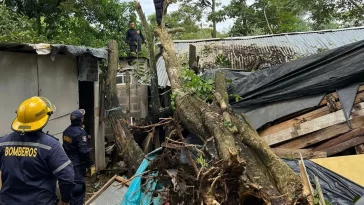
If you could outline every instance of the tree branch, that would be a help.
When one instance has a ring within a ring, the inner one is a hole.
[[[364,8],[360,6],[357,2],[354,1],[356,0],[349,0],[349,2],[351,2],[354,6],[360,10],[363,15],[364,15]]]
[[[159,96],[159,90],[158,79],[156,62],[154,46],[154,36],[152,30],[149,25],[146,18],[141,6],[139,2],[135,1],[136,10],[140,18],[142,24],[144,28],[145,32],[144,31],[147,41],[147,45],[149,52],[149,58],[151,66],[150,68],[151,84],[150,91],[151,89],[151,95],[154,96]],[[151,100],[151,113],[154,114],[159,113],[160,109],[161,106],[159,97],[152,97]]]
[[[176,27],[178,28],[168,29],[168,33],[171,34],[182,32],[185,32],[186,31],[185,28],[181,27]]]
[[[266,12],[265,5],[263,9],[265,18],[268,28],[269,29],[271,34],[273,34],[273,32],[267,17]]]

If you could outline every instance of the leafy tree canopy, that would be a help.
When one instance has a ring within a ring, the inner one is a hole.
[[[41,41],[45,42],[78,45],[83,45],[93,47],[104,47],[109,39],[116,39],[119,43],[120,55],[125,56],[127,49],[124,39],[125,33],[128,28],[128,21],[136,19],[133,2],[121,2],[117,0],[70,0],[66,1],[52,0],[29,0],[25,1],[19,0],[5,1],[6,9],[3,6],[1,11],[13,16],[13,18],[5,18],[3,14],[1,17],[4,22],[3,26],[6,25],[2,32],[16,32],[15,28],[36,38],[25,38],[20,35],[16,35],[11,38],[4,39],[4,41],[21,42],[37,42]],[[16,24],[10,22],[10,19],[16,20]]]

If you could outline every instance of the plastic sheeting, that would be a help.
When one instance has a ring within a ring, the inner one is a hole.
[[[233,103],[235,107],[239,107],[264,104],[269,103],[312,95],[324,93],[337,90],[358,82],[363,82],[364,70],[363,62],[364,56],[364,40],[356,43],[345,46],[297,60],[252,73],[235,81],[228,92],[238,94],[244,98],[238,103]]]
[[[232,84],[228,86],[228,94],[238,94],[243,99],[236,103],[234,97],[230,100],[232,109],[238,113],[244,112],[247,116],[253,126],[257,129],[267,123],[296,112],[314,107],[318,105],[326,93],[337,91],[344,110],[345,116],[349,118],[355,98],[357,87],[364,82],[363,78],[364,74],[364,41],[360,41],[352,44],[297,60],[277,66],[251,73],[225,69],[221,70],[226,73],[227,78],[232,80]],[[204,72],[204,76],[208,78],[214,78],[217,69]]]
[[[46,55],[51,54],[51,56],[54,56],[59,53],[63,53],[76,57],[76,56],[80,56],[85,54],[89,54],[94,57],[107,60],[108,58],[108,52],[106,48],[91,48],[83,46],[61,45],[63,44],[48,44],[42,43],[40,44],[27,44],[31,47],[40,55]],[[21,45],[23,44],[18,44]]]
[[[147,170],[150,161],[152,161],[162,150],[162,148],[158,148],[160,149],[157,149],[145,156],[145,158],[142,162],[135,174],[136,177],[132,180],[126,193],[125,194],[122,202],[121,205],[150,205],[152,201],[154,205],[158,205],[162,204],[160,197],[154,197],[152,196],[152,192],[156,189],[157,185],[157,181],[155,180],[149,180],[144,189],[149,191],[145,193],[144,193],[142,189],[142,173]],[[156,172],[149,175],[156,176]]]
[[[54,55],[61,52],[64,53],[74,56],[78,56],[86,54],[89,54],[94,57],[102,59],[108,60],[108,50],[107,52],[106,48],[92,48],[81,46],[73,46],[67,45],[53,44],[52,47],[53,48],[51,54],[52,55]]]
[[[343,109],[344,115],[349,126],[351,128],[350,122],[349,120],[350,116],[353,106],[356,96],[359,86],[362,83],[357,83],[352,85],[337,91],[341,104]]]
[[[364,188],[357,184],[329,170],[309,160],[304,160],[305,165],[309,176],[312,183],[313,183],[314,175],[318,177],[324,196],[324,198],[331,202],[332,205],[352,205],[355,197],[364,195]],[[298,160],[284,160],[286,164],[298,174],[300,173],[299,167]]]

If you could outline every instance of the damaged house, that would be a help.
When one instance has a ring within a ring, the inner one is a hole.
[[[182,59],[186,58],[190,48],[190,44],[196,47],[196,53],[199,57],[199,71],[204,73],[205,77],[214,77],[214,73],[218,70],[222,70],[232,82],[228,89],[229,94],[240,96],[239,101],[232,97],[230,102],[234,111],[238,113],[244,113],[251,124],[273,149],[278,156],[289,160],[302,157],[308,159],[306,164],[310,164],[309,175],[318,174],[324,191],[326,197],[336,204],[348,204],[357,195],[364,195],[364,182],[360,173],[364,172],[364,166],[357,166],[363,159],[364,141],[363,98],[364,84],[364,59],[362,55],[364,47],[364,27],[346,29],[301,33],[280,34],[264,36],[188,41],[175,41],[175,48]],[[165,71],[163,58],[159,58],[157,62],[159,85],[168,87],[170,85]],[[354,184],[334,180],[335,175],[351,180]],[[327,179],[320,178],[320,171],[326,169]],[[353,191],[349,194],[344,187],[350,187]],[[295,163],[286,162],[294,169]],[[332,189],[342,190],[335,193],[331,192]]]
[[[318,178],[325,198],[335,205],[352,204],[355,197],[364,195],[364,183],[362,175],[364,168],[364,151],[364,111],[364,27],[314,32],[282,34],[265,36],[245,37],[222,39],[175,41],[175,50],[184,61],[188,58],[191,44],[196,48],[196,55],[199,56],[198,71],[203,74],[205,78],[214,78],[216,71],[223,71],[231,82],[228,87],[228,92],[231,96],[230,103],[233,110],[250,123],[267,142],[275,153],[285,161],[296,173],[300,173],[297,159],[303,158],[310,179]],[[161,147],[150,153],[142,163],[130,184],[119,190],[118,197],[118,204],[122,201],[126,204],[147,199],[148,203],[153,200],[155,204],[160,204],[161,198],[141,189],[144,185],[141,178],[154,177],[147,171],[148,161],[152,161],[161,151]],[[166,88],[170,86],[163,59],[161,56],[157,62],[159,87]],[[176,170],[167,170],[174,187],[177,183]],[[154,181],[150,185],[152,190],[158,192],[158,182]],[[162,143],[163,148],[168,150],[168,143]],[[106,195],[100,198],[100,202],[95,204],[100,204]],[[109,192],[113,193],[110,185]],[[115,179],[111,184],[115,181],[123,181]]]
[[[0,43],[0,92],[2,96],[0,100],[0,136],[11,132],[11,124],[16,116],[15,112],[19,104],[24,100],[33,96],[40,96],[45,97],[51,101],[56,107],[56,111],[51,117],[47,125],[43,130],[56,137],[62,144],[62,133],[70,124],[70,113],[76,109],[80,108],[85,109],[86,113],[85,118],[85,129],[91,138],[92,156],[94,158],[97,170],[101,170],[105,168],[105,154],[104,125],[103,121],[99,120],[102,106],[99,94],[99,62],[102,59],[108,60],[108,53],[106,49],[98,49],[74,46],[42,44]]]

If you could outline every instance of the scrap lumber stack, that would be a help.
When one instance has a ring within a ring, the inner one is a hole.
[[[273,149],[273,150],[280,158],[298,158],[300,152],[304,158],[315,158],[328,157],[342,152],[350,148],[355,148],[357,154],[364,154],[364,85],[359,87],[351,114],[350,119],[351,129],[349,126],[344,115],[337,93],[331,93],[325,96],[319,105],[315,109],[294,114],[294,115],[284,117],[273,125],[265,128],[259,131],[260,136],[264,138]]]

